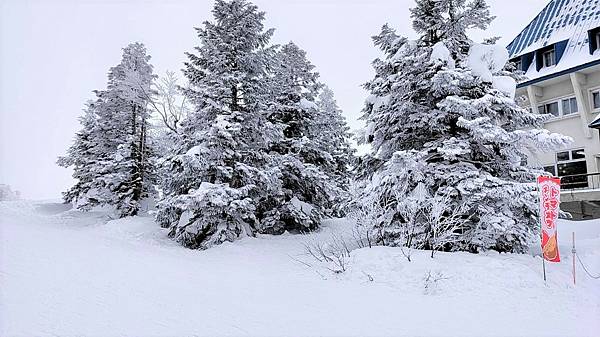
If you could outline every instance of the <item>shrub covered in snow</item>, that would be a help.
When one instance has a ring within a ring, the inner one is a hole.
[[[244,236],[253,236],[256,222],[254,204],[245,189],[230,188],[227,184],[215,184],[203,182],[197,190],[191,190],[186,194],[176,197],[169,206],[179,212],[184,211],[179,216],[177,226],[172,226],[169,235],[191,248],[207,247],[227,241],[231,241]],[[160,219],[166,214],[171,214],[163,211],[159,213],[158,222],[169,223],[167,219]],[[202,212],[193,211],[200,208]]]
[[[0,201],[3,201],[18,200],[20,196],[18,191],[13,191],[10,186],[11,185],[4,184],[0,184]]]

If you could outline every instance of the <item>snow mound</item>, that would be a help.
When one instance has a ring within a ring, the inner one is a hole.
[[[202,154],[204,149],[203,146],[197,145],[192,147],[186,152],[186,155],[192,156],[193,155],[200,155]]]
[[[499,91],[503,93],[510,98],[514,99],[516,91],[516,81],[512,77],[506,76],[493,76],[492,80],[492,84],[494,88],[498,89]]]
[[[505,47],[497,45],[488,45],[475,43],[471,46],[467,60],[467,65],[471,70],[474,75],[480,77],[483,81],[492,83],[492,86],[509,97],[514,99],[516,88],[516,82],[512,77],[506,76],[493,76],[502,70],[508,61],[509,57],[508,51]]]
[[[470,49],[467,60],[467,66],[472,70],[473,74],[480,77],[483,81],[492,82],[493,78],[493,74],[498,72],[503,69],[507,62],[509,57],[507,49],[499,45],[489,45],[474,43]]]
[[[308,109],[312,109],[317,110],[319,109],[317,105],[313,102],[306,100],[308,99],[302,98],[299,103],[301,108]]]
[[[298,199],[298,198],[294,196],[290,201],[292,205],[293,205],[295,209],[300,211],[307,215],[310,215],[314,209],[314,206],[311,205]]]
[[[431,56],[431,60],[434,61],[438,61],[445,62],[447,65],[449,69],[453,69],[455,66],[455,62],[451,56],[450,52],[443,42],[438,42],[433,46]]]

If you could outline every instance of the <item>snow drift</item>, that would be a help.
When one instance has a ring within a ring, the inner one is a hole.
[[[203,251],[185,249],[166,237],[166,231],[157,227],[150,217],[134,217],[111,221],[101,212],[84,213],[68,209],[60,203],[0,202],[0,336],[163,336],[167,335],[224,336],[554,336],[593,336],[600,328],[600,283],[580,275],[576,288],[571,285],[569,238],[571,229],[577,231],[579,252],[593,270],[600,271],[600,225],[599,221],[558,224],[564,263],[548,265],[548,281],[545,285],[541,277],[541,261],[539,256],[489,253],[477,255],[462,253],[437,253],[432,260],[426,251],[412,251],[412,262],[408,262],[399,248],[381,247],[359,249],[351,253],[348,269],[344,274],[332,274],[305,256],[303,244],[309,240],[329,241],[332,234],[347,236],[350,222],[345,220],[329,220],[321,231],[307,236],[288,235],[248,238]]]

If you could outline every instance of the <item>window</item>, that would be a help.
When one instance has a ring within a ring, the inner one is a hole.
[[[553,176],[556,176],[556,168],[553,164],[552,166],[546,166],[542,169],[545,171],[549,173]]]
[[[549,67],[555,65],[555,56],[554,49],[550,49],[550,50],[543,52],[542,56],[543,60],[543,67]]]
[[[573,98],[562,99],[562,115],[566,115],[576,113],[578,112],[577,100],[573,97]]]
[[[542,48],[538,49],[534,52],[535,64],[536,70],[539,71],[543,69],[555,66],[560,60],[563,55],[569,40],[567,39],[546,46]]]
[[[594,110],[596,110],[600,109],[600,90],[597,90],[592,92],[592,106]]]
[[[589,51],[592,55],[596,52],[600,50],[600,26],[595,28],[588,31],[589,47]]]
[[[560,115],[559,107],[558,102],[551,102],[545,104],[538,107],[538,110],[540,114],[551,114],[557,117]]]
[[[570,160],[570,155],[569,151],[564,151],[566,152],[560,152],[556,154],[556,160],[557,162],[566,161]]]
[[[524,71],[524,69],[522,67],[522,63],[521,59],[519,59],[515,61],[515,67],[517,71]]]
[[[575,150],[571,151],[571,158],[572,160],[581,159],[585,159],[585,153],[583,149],[577,149],[579,150]]]
[[[575,97],[570,97],[566,98],[563,98],[559,100],[545,103],[537,107],[540,114],[550,114],[556,117],[566,116],[573,114],[578,113],[578,106],[577,101]]]
[[[559,109],[558,102],[555,102],[551,103],[545,104],[547,113],[557,116],[559,115]]]
[[[561,184],[565,189],[580,188],[584,188],[588,187],[587,168],[584,149],[578,149],[574,150],[566,151],[556,153],[556,166],[548,166],[544,167],[545,171],[563,178],[561,180]]]

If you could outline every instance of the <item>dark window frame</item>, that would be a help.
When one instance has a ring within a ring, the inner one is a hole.
[[[588,36],[589,52],[592,56],[596,51],[600,50],[600,27],[596,27],[588,31]]]
[[[597,111],[595,110],[600,110],[600,89],[592,89],[590,92],[590,101],[592,109],[592,110]]]

